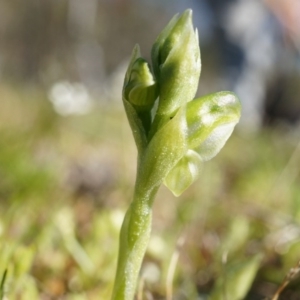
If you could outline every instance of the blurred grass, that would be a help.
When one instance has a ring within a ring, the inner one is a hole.
[[[44,91],[33,87],[15,86],[2,83],[0,87],[1,108],[0,113],[0,275],[7,269],[4,291],[8,299],[109,299],[116,263],[119,229],[131,196],[134,181],[136,150],[122,107],[98,105],[88,115],[61,117],[55,113]],[[289,269],[300,259],[300,187],[299,182],[300,150],[296,148],[300,138],[298,132],[279,127],[265,129],[254,137],[246,137],[238,131],[214,160],[204,165],[202,178],[179,198],[174,198],[165,188],[161,188],[154,206],[153,232],[148,251],[141,273],[140,294],[146,299],[166,299],[166,280],[171,259],[177,251],[179,258],[173,280],[173,299],[260,299],[271,297]],[[290,284],[282,299],[300,299],[299,279]],[[176,247],[176,241],[180,238],[184,239],[183,245]],[[234,287],[242,281],[246,286],[238,290]]]

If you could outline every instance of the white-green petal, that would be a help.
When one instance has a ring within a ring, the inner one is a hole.
[[[180,160],[170,172],[169,172],[164,181],[164,183],[175,196],[179,196],[193,183],[198,179],[201,168],[202,162],[200,155],[196,152],[192,150],[188,150],[187,152]]]
[[[211,159],[216,156],[223,147],[228,139],[231,135],[235,126],[235,123],[228,123],[216,127],[204,141],[205,142],[201,143],[199,147],[195,149],[198,154],[199,154],[203,161],[207,161]]]
[[[194,149],[199,154],[204,161],[213,158],[222,148],[231,134],[240,117],[240,112],[241,108],[239,100],[235,94],[230,92],[221,92],[213,94],[207,95],[189,102],[187,106],[188,141],[188,149]]]

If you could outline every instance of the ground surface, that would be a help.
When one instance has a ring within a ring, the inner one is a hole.
[[[136,150],[122,107],[97,106],[88,115],[63,117],[56,114],[43,92],[33,88],[16,87],[2,84],[0,88],[1,101],[0,118],[0,276],[7,269],[4,291],[7,299],[77,299],[109,299],[115,270],[119,230],[123,216],[130,199],[134,182]],[[289,270],[300,258],[300,157],[299,136],[296,131],[279,126],[271,129],[265,129],[256,136],[246,136],[239,132],[235,133],[218,157],[204,165],[201,179],[179,198],[175,198],[162,186],[155,203],[152,237],[142,270],[142,279],[139,285],[139,299],[166,299],[167,295],[172,295],[173,299],[206,299],[210,293],[212,299],[262,299],[272,296]],[[300,299],[300,281],[295,279],[288,287],[280,299]],[[170,266],[176,267],[174,272],[170,272]]]

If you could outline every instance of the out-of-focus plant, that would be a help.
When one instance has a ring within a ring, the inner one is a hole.
[[[200,169],[203,162],[211,159],[220,151],[231,134],[240,117],[240,103],[237,97],[231,92],[221,92],[209,95],[193,100],[197,90],[201,67],[199,43],[197,30],[192,27],[192,10],[186,10],[182,15],[175,15],[158,37],[152,48],[152,68],[141,55],[139,47],[135,46],[125,77],[123,91],[123,101],[126,112],[134,137],[138,152],[137,173],[133,199],[124,219],[120,235],[119,257],[112,299],[117,300],[131,300],[134,296],[139,271],[147,246],[151,229],[152,205],[159,187],[163,183],[172,191],[174,195],[178,196],[198,178]]]

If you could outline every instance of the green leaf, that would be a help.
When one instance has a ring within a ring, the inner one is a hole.
[[[176,14],[170,21],[164,29],[160,33],[152,47],[151,54],[153,69],[157,80],[159,80],[160,71],[160,67],[164,60],[161,56],[161,50],[166,40],[174,26],[178,21],[179,17],[179,14]]]
[[[142,153],[145,148],[146,148],[147,144],[147,137],[146,132],[141,119],[133,105],[129,103],[126,99],[123,99],[123,102],[124,106],[130,126],[132,131],[137,148],[139,153]]]
[[[240,110],[241,108],[240,103],[236,95],[230,92],[219,92],[213,94],[207,95],[189,102],[187,106],[188,141],[188,148],[193,149],[200,155],[203,161],[211,160],[222,148],[231,134],[240,117]]]
[[[196,152],[192,150],[188,150],[187,152],[180,160],[170,172],[169,172],[164,181],[164,183],[176,197],[180,195],[194,182],[198,179],[200,170],[201,169],[202,161],[201,157]]]
[[[125,76],[124,81],[124,85],[122,86],[126,86],[128,83],[130,78],[131,72],[132,67],[136,60],[141,57],[140,47],[137,43],[133,49],[130,60]]]
[[[173,119],[169,120],[154,136],[151,140],[141,160],[136,186],[141,187],[148,192],[162,183],[163,179],[182,157],[187,152],[186,141],[187,130],[185,116],[185,107],[182,107],[177,113]]]
[[[235,300],[240,300],[244,299],[252,284],[256,274],[259,268],[260,264],[262,258],[261,255],[256,255],[256,256],[238,263],[231,265],[225,265],[226,268],[224,274],[218,278],[214,289],[209,298],[209,300],[222,300],[226,299]]]

